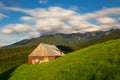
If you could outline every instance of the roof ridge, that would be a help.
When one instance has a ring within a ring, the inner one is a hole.
[[[55,45],[44,44],[45,47],[48,48],[49,51],[53,54],[58,56],[58,53],[57,53],[53,50],[52,49],[52,47],[50,48],[49,46],[54,46]],[[52,52],[50,51],[54,51]],[[56,54],[54,54],[55,52]]]
[[[27,56],[62,56],[62,55],[58,53],[60,52],[56,51],[60,49],[58,48],[54,45],[47,44],[43,43],[41,43],[31,52],[32,53]]]

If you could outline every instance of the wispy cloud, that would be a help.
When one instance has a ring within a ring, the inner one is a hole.
[[[9,24],[5,26],[1,31],[2,33],[9,34],[21,34],[29,31],[29,26],[26,24]]]
[[[42,4],[46,4],[47,2],[47,0],[39,0],[39,3]]]
[[[117,20],[116,22],[116,19],[108,17],[101,17],[103,18],[99,18],[97,19],[99,23],[105,25],[116,24]]]
[[[2,1],[0,1],[0,6],[3,7],[4,7],[4,5]]]
[[[0,14],[0,19],[7,18],[7,16],[1,13]]]
[[[120,16],[119,12],[120,14],[120,8],[119,7],[117,8],[106,8],[99,11],[98,11],[91,13],[84,14],[84,16],[83,17],[87,19],[94,19],[98,18],[103,17],[114,15],[116,15]]]

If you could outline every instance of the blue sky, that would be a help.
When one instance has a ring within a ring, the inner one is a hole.
[[[30,38],[37,37],[41,35],[51,34],[58,33],[71,33],[82,32],[80,33],[87,32],[112,29],[120,28],[120,0],[0,0],[0,46],[5,45],[11,44],[15,42],[19,41],[26,38]]]

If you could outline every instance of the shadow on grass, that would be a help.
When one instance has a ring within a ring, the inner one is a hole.
[[[11,73],[18,67],[15,67],[1,74],[0,75],[0,80],[7,80],[11,77]]]
[[[74,51],[74,50],[67,46],[60,45],[56,46],[63,52],[66,54],[67,53]]]

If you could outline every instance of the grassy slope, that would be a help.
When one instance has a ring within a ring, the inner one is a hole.
[[[116,39],[118,40],[113,40],[100,44],[95,45],[78,51],[73,52],[69,54],[54,61],[49,62],[36,65],[24,64],[17,68],[12,74],[10,80],[46,80],[120,80],[120,39]]]
[[[0,49],[0,80],[7,80],[7,77],[8,79],[10,73],[18,66],[26,62],[27,62],[27,56],[37,45],[38,43],[39,45],[39,39],[33,42],[30,41],[30,44],[29,44],[25,46],[21,46],[9,48]],[[86,42],[88,43],[79,44],[76,46],[69,47],[72,48],[73,50],[77,50],[91,45],[107,41],[113,39],[120,38],[120,31],[118,30],[119,31],[115,31],[115,32],[97,39]],[[63,48],[59,48],[61,49],[65,52],[69,52],[69,49],[68,49],[64,47],[61,47]],[[42,39],[41,41],[46,42],[54,41],[55,43],[55,41],[51,39],[47,40]],[[58,43],[62,42],[60,41],[62,40],[58,40],[59,41]],[[54,38],[57,40],[58,37]],[[52,45],[52,42],[51,43]]]

